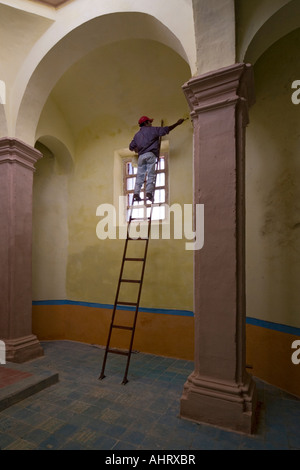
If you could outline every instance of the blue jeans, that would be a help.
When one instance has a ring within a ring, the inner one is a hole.
[[[146,189],[146,193],[150,193],[153,194],[154,192],[156,175],[155,171],[156,157],[152,152],[147,152],[147,153],[140,155],[138,159],[138,170],[137,174],[135,187],[134,192],[135,194],[139,194],[142,186],[145,180],[146,172],[147,174]]]

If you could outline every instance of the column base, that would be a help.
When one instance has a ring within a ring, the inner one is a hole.
[[[35,359],[44,355],[44,351],[35,335],[29,335],[24,337],[13,339],[3,339],[6,349],[6,361],[16,363],[23,363],[33,359]]]
[[[242,433],[251,434],[255,432],[257,417],[257,399],[256,386],[251,376],[247,375],[245,384],[237,384],[225,382],[214,382],[196,375],[194,371],[189,377],[184,387],[180,405],[180,416],[191,421],[213,425],[233,431]]]

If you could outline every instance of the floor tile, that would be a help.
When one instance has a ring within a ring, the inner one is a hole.
[[[300,400],[260,380],[255,378],[260,402],[259,423],[256,434],[251,436],[236,433],[203,424],[194,423],[180,418],[180,399],[185,381],[193,369],[193,363],[189,361],[162,357],[148,354],[137,353],[132,356],[128,377],[128,385],[122,385],[125,364],[123,357],[113,357],[107,364],[106,379],[98,380],[104,353],[103,348],[70,341],[50,341],[42,343],[45,356],[27,364],[9,367],[14,372],[7,372],[7,388],[0,378],[1,396],[14,385],[9,380],[15,376],[21,381],[31,380],[35,375],[46,376],[57,372],[59,380],[47,387],[2,410],[0,414],[0,450],[54,450],[58,449],[75,450],[139,451],[144,450],[160,451],[165,450],[191,451],[208,450],[251,450],[300,449]],[[13,374],[17,368],[19,374]]]

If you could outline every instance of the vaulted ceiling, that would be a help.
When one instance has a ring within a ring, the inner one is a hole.
[[[169,48],[155,41],[145,40],[128,39],[96,48],[70,67],[59,80],[52,90],[51,97],[63,116],[74,136],[78,136],[83,129],[97,129],[97,135],[104,133],[112,135],[127,124],[135,126],[139,115],[150,114],[155,120],[154,124],[159,125],[161,117],[169,122],[178,115],[188,113],[187,104],[181,89],[182,84],[190,78],[190,69],[180,56]]]

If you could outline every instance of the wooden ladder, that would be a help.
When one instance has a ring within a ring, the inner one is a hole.
[[[134,206],[134,202],[132,202],[129,219],[127,226],[127,235],[125,243],[119,278],[112,316],[103,362],[101,373],[99,379],[105,378],[105,370],[108,353],[113,353],[127,356],[127,360],[125,372],[122,384],[126,384],[128,381],[127,377],[129,368],[137,320],[144,276],[145,267],[151,230],[151,224],[154,204],[146,200],[146,196],[144,196],[144,204],[142,207],[146,216],[141,218],[133,217],[133,212],[138,209],[138,206]],[[130,341],[128,350],[123,350],[110,347],[112,333],[114,329],[128,330],[131,332]],[[115,323],[115,318],[118,307],[125,307],[127,306],[134,309],[134,316],[132,325],[128,326]],[[121,288],[124,284],[138,284],[137,298],[133,301],[128,301],[119,297]],[[131,224],[137,221],[142,222],[146,222],[146,237],[142,237],[132,238],[130,234]],[[140,276],[135,279],[124,277],[124,272],[125,268],[128,263],[137,263],[141,265]],[[138,257],[133,257],[128,254],[130,243],[144,243],[144,248],[142,251],[142,255]],[[157,159],[156,166],[156,178],[159,163],[159,159]],[[144,189],[144,195],[147,193]],[[147,216],[150,211],[150,215]],[[155,186],[156,188],[156,179]]]

